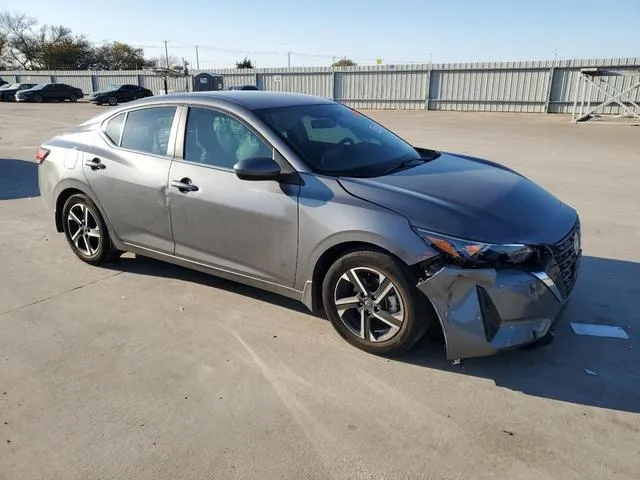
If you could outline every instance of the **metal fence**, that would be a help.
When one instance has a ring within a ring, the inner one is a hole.
[[[610,59],[472,63],[454,64],[395,65],[336,68],[317,67],[243,70],[231,69],[192,71],[192,74],[203,72],[223,75],[225,87],[236,84],[252,83],[265,90],[299,92],[330,98],[358,109],[411,109],[512,112],[569,113],[573,103],[577,72],[583,68],[597,67],[636,70],[640,69],[640,58],[614,58]],[[98,90],[112,84],[138,84],[160,94],[164,91],[163,78],[149,71],[40,71],[6,72],[0,71],[0,77],[9,82],[32,82],[37,83],[60,82],[79,87],[87,93]],[[185,91],[191,88],[190,79],[183,77],[168,78],[169,91]],[[614,86],[621,90],[629,87],[630,77],[620,76]],[[611,105],[602,113],[613,114],[621,113],[619,105]],[[603,101],[602,95],[595,90],[590,102],[595,105]],[[639,94],[631,101],[640,102]]]

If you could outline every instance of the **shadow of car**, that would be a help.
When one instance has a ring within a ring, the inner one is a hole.
[[[33,162],[24,160],[5,158],[0,158],[0,200],[7,200],[34,197],[39,196],[39,192],[37,174],[37,164]]]

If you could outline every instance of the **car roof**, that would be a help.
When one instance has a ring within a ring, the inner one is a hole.
[[[251,111],[270,108],[282,108],[311,105],[329,105],[334,103],[333,101],[323,98],[310,95],[268,91],[257,91],[233,90],[231,91],[217,91],[182,93],[178,93],[159,95],[142,99],[117,107],[112,108],[79,124],[79,126],[85,126],[100,123],[108,118],[129,110],[135,108],[158,105],[165,105],[169,103],[200,105],[236,105]]]
[[[167,101],[188,103],[192,102],[205,103],[210,100],[214,103],[218,102],[235,104],[250,110],[256,110],[268,108],[275,108],[319,104],[329,104],[334,102],[327,99],[310,95],[293,93],[265,91],[231,90],[227,91],[193,92],[189,93],[177,93],[166,95],[160,95],[143,100],[138,101],[138,105],[143,104],[166,103]]]

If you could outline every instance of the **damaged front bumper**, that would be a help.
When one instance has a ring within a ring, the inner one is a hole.
[[[441,323],[447,347],[447,358],[451,360],[491,355],[502,350],[529,344],[545,336],[566,302],[551,279],[544,273],[531,273],[518,270],[466,269],[447,265],[417,285],[432,303]]]

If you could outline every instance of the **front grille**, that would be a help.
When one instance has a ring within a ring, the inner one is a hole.
[[[554,282],[563,298],[567,297],[573,288],[577,279],[579,266],[580,246],[580,225],[578,221],[570,232],[558,242],[547,246],[552,258],[549,264],[547,273]]]

